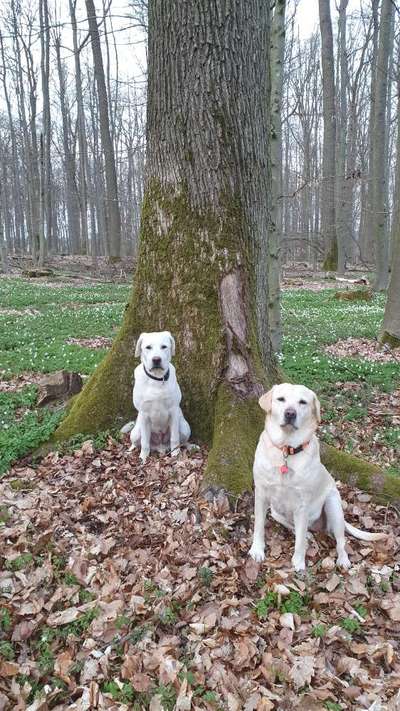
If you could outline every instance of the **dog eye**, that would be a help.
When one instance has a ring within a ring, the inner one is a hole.
[[[153,348],[151,347],[153,346],[149,345],[145,347],[147,348],[146,349],[150,350]]]
[[[282,396],[280,397],[278,397],[277,400],[281,402],[285,402],[285,398]]]
[[[304,399],[300,399],[302,400],[299,400],[299,404],[306,405],[307,403]]]
[[[161,349],[165,349],[168,347],[166,345],[162,345],[161,348]]]

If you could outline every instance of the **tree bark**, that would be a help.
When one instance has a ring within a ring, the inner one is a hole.
[[[376,250],[376,275],[374,287],[377,291],[385,290],[388,286],[389,270],[389,250],[387,216],[388,218],[388,195],[386,165],[385,161],[388,129],[387,122],[387,97],[389,82],[389,76],[388,72],[394,9],[392,0],[382,0],[376,68],[373,131],[373,161],[370,176],[372,187],[372,220]]]
[[[113,259],[120,259],[121,237],[121,224],[118,195],[117,179],[114,148],[110,130],[110,122],[108,101],[99,32],[93,0],[85,0],[89,25],[98,98],[101,139],[105,166],[108,234],[109,256]]]
[[[338,265],[338,247],[336,234],[335,203],[335,191],[336,169],[335,163],[336,131],[335,87],[334,66],[334,60],[332,26],[330,10],[330,0],[319,0],[319,8],[321,39],[322,76],[323,96],[323,119],[324,127],[323,142],[322,191],[321,201],[322,205],[321,228],[325,243],[325,258],[323,266],[324,270],[336,270]]]
[[[392,249],[390,278],[383,322],[379,337],[380,343],[386,343],[393,348],[400,348],[400,290],[399,286],[400,282],[400,109],[398,106],[397,123],[397,152],[395,188],[393,210],[393,222],[391,235]],[[398,79],[398,94],[400,97],[400,73]]]
[[[282,211],[282,192],[283,184],[282,161],[282,118],[281,114],[282,104],[283,79],[285,44],[285,20],[286,0],[277,0],[274,10],[271,35],[271,170],[272,184],[271,229],[269,240],[268,271],[268,283],[269,289],[268,304],[271,339],[273,350],[279,352],[282,346],[282,333],[280,299],[280,259],[282,239],[283,218]]]
[[[61,57],[60,36],[55,38],[55,47],[60,90],[60,103],[62,122],[63,152],[63,160],[65,172],[66,193],[65,198],[68,221],[68,229],[70,238],[72,253],[79,254],[81,250],[80,239],[80,229],[81,225],[80,216],[80,208],[78,192],[76,181],[76,165],[74,152],[70,144],[71,126],[70,112],[66,97],[67,97],[65,75],[65,68],[62,64]]]
[[[348,131],[348,108],[347,104],[348,82],[347,47],[347,9],[349,0],[340,0],[339,12],[338,41],[338,84],[339,82],[337,120],[337,150],[336,201],[336,221],[338,252],[338,259],[337,270],[339,274],[344,274],[346,265],[346,256],[349,251],[351,237],[348,228],[347,217],[348,213],[346,209],[349,192],[346,176],[346,162]]]
[[[221,15],[220,4],[154,0],[149,7],[149,74],[147,119],[147,176],[141,223],[141,237],[133,292],[122,327],[112,348],[73,405],[57,434],[58,438],[109,426],[132,416],[131,379],[135,341],[141,331],[169,328],[177,339],[176,371],[184,394],[183,407],[188,416],[195,438],[212,443],[206,479],[235,492],[250,484],[252,460],[263,417],[257,401],[264,388],[278,378],[269,338],[266,275],[271,187],[267,114],[269,98],[269,7],[263,0],[236,1]],[[265,374],[263,362],[269,365]]]

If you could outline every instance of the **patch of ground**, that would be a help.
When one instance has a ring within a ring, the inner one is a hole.
[[[69,338],[65,343],[72,345],[77,345],[88,348],[96,349],[107,348],[111,347],[112,343],[112,339],[107,337],[96,337],[92,338]]]
[[[27,372],[6,380],[0,380],[0,392],[17,392],[23,389],[28,385],[34,384],[38,384],[42,381],[44,377],[42,373],[31,373]],[[2,371],[0,371],[0,378],[2,374]]]
[[[7,316],[11,315],[22,316],[26,315],[35,316],[41,313],[39,310],[32,308],[18,309],[6,308],[0,306],[0,316]]]
[[[340,340],[335,343],[325,347],[325,352],[335,357],[342,358],[362,358],[369,361],[383,363],[400,362],[400,356],[393,350],[386,346],[382,346],[374,339],[349,337],[343,340]]]
[[[247,557],[252,527],[252,500],[243,495],[232,514],[224,494],[211,504],[200,496],[205,452],[179,458],[150,459],[144,467],[135,453],[111,440],[104,451],[95,451],[90,440],[71,455],[49,454],[36,469],[15,467],[0,483],[1,507],[0,549],[3,562],[0,574],[0,700],[3,709],[26,708],[87,709],[91,708],[148,711],[196,709],[240,711],[298,709],[397,709],[400,702],[399,624],[400,618],[400,583],[398,559],[399,515],[393,507],[373,506],[369,496],[347,487],[341,487],[348,521],[360,527],[388,532],[387,540],[370,545],[350,538],[347,545],[353,568],[344,575],[334,569],[335,553],[332,540],[321,533],[309,542],[307,578],[298,578],[289,567],[294,538],[278,524],[267,522],[268,557],[262,567]]]

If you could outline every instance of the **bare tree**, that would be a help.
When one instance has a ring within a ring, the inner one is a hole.
[[[271,230],[269,239],[268,282],[269,291],[268,304],[272,348],[277,352],[281,350],[282,340],[282,331],[280,313],[280,257],[282,241],[282,190],[283,186],[282,173],[282,99],[285,46],[285,18],[286,0],[277,0],[273,13],[271,36],[271,175],[272,179]]]
[[[389,263],[388,226],[388,198],[386,164],[386,147],[388,138],[387,113],[387,98],[389,82],[389,66],[390,50],[392,41],[394,8],[392,0],[382,0],[379,29],[379,36],[376,66],[374,108],[372,135],[373,146],[370,173],[372,189],[372,222],[375,236],[376,254],[376,269],[375,290],[385,290],[388,285]]]
[[[141,241],[134,291],[121,331],[112,350],[77,400],[57,434],[64,437],[75,431],[86,431],[130,414],[131,404],[128,387],[132,366],[130,356],[136,337],[148,327],[169,327],[177,339],[177,366],[193,430],[200,438],[214,441],[209,461],[208,477],[236,491],[249,481],[256,434],[262,419],[256,398],[263,388],[263,364],[270,380],[276,376],[269,335],[266,274],[268,251],[270,177],[267,112],[268,108],[269,6],[262,0],[233,3],[221,23],[218,4],[155,0],[149,6],[149,77],[147,117],[147,178],[141,225]],[[163,305],[169,303],[167,323]]]
[[[121,237],[121,224],[118,197],[118,191],[114,148],[110,128],[109,109],[105,77],[99,32],[94,4],[93,0],[85,0],[93,55],[94,70],[97,88],[101,139],[104,156],[107,195],[106,193],[107,207],[106,211],[107,221],[107,227],[106,231],[109,249],[109,256],[113,259],[120,259]]]
[[[331,270],[336,270],[338,265],[338,247],[336,234],[335,199],[335,185],[336,167],[335,163],[336,131],[335,85],[334,68],[334,59],[332,26],[329,0],[319,0],[319,8],[321,39],[322,78],[323,94],[323,109],[324,127],[322,175],[323,179],[322,192],[321,228],[323,233],[326,246],[324,269]]]

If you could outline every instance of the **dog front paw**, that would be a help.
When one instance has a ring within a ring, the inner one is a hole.
[[[142,449],[140,453],[140,459],[143,465],[145,463],[148,458],[148,457],[150,453],[149,451],[145,450]]]
[[[351,563],[348,557],[347,553],[343,552],[345,553],[341,553],[338,557],[337,562],[338,567],[345,568],[343,569],[348,569],[351,567]]]
[[[305,561],[305,557],[299,554],[294,554],[292,558],[292,565],[296,572],[300,573],[304,573],[306,569]]]
[[[253,543],[249,551],[249,556],[253,558],[256,562],[262,562],[265,558],[265,553],[264,546],[257,544]]]
[[[180,452],[180,446],[178,445],[177,447],[173,448],[171,446],[171,456],[176,458],[177,457],[179,456]]]

